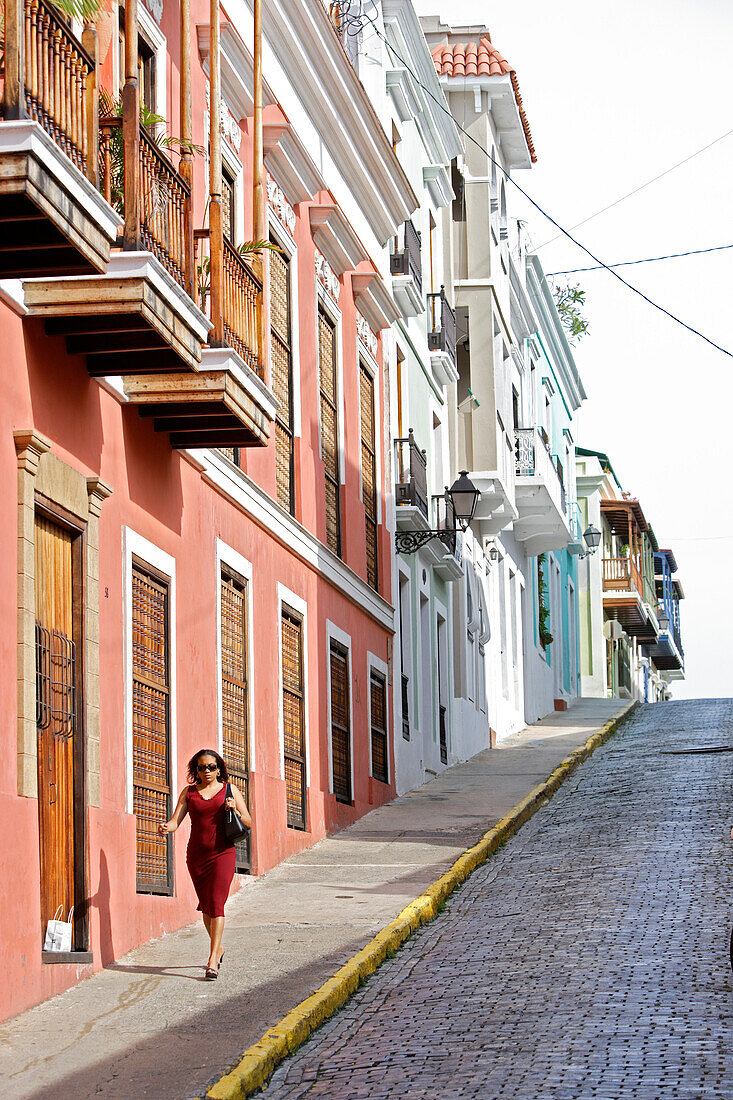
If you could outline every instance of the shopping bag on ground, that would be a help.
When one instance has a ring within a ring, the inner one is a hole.
[[[59,905],[53,919],[48,921],[44,943],[44,950],[56,952],[70,952],[72,948],[72,935],[74,906],[70,909],[67,923],[58,917],[63,916],[63,906]]]

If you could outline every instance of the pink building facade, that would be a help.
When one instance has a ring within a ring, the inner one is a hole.
[[[259,874],[393,797],[391,533],[386,524],[384,331],[397,315],[378,266],[378,251],[410,209],[411,192],[321,4],[314,2],[298,14],[301,33],[329,54],[332,79],[344,80],[346,106],[327,93],[310,103],[306,55],[265,69],[265,154],[268,236],[277,249],[263,258],[264,347],[239,314],[229,314],[223,340],[212,340],[213,284],[202,289],[216,237],[209,219],[209,6],[193,4],[190,101],[193,123],[192,195],[183,214],[162,218],[187,171],[169,149],[152,174],[159,181],[169,159],[177,170],[147,209],[144,174],[138,247],[130,247],[125,199],[95,176],[86,145],[74,137],[91,118],[66,119],[69,143],[36,105],[42,91],[26,79],[24,112],[5,81],[0,161],[11,165],[22,186],[0,191],[0,223],[7,242],[19,223],[29,249],[0,246],[0,433],[1,585],[0,706],[6,763],[0,782],[5,898],[1,955],[6,982],[5,1015],[15,1014],[75,983],[135,946],[193,920],[196,902],[185,864],[186,825],[168,844],[154,834],[185,784],[187,759],[203,745],[221,750],[248,796],[254,823],[250,849],[238,852],[242,873]],[[221,27],[221,202],[227,263],[246,282],[237,246],[252,235],[252,88],[248,9]],[[179,5],[139,7],[139,95],[178,134],[181,58]],[[99,83],[112,94],[124,83],[123,12],[116,4],[98,23]],[[42,950],[45,925],[59,906],[74,907],[74,950],[56,959]],[[361,119],[354,137],[363,172],[337,149],[349,110]],[[320,129],[320,149],[291,120],[299,104]],[[186,225],[199,229],[193,269]],[[265,26],[266,42],[277,57],[276,30]]]

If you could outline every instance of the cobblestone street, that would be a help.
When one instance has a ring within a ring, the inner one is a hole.
[[[521,1098],[690,1100],[733,1097],[733,1044],[728,940],[733,913],[730,775],[733,753],[695,751],[710,747],[733,747],[733,700],[666,703],[641,709],[504,848],[456,892],[441,915],[406,944],[341,1011],[275,1073],[267,1090],[267,1100],[323,1097],[419,1100],[442,1097]]]

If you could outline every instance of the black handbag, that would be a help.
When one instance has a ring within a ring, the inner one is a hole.
[[[224,815],[224,834],[228,842],[233,845],[247,837],[249,829],[243,822],[239,814],[233,809],[225,808]],[[226,789],[226,799],[232,797],[231,786],[227,782]]]

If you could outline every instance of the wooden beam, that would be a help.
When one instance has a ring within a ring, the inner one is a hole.
[[[134,331],[142,333],[150,331],[150,326],[138,313],[126,315],[122,314],[108,316],[102,315],[50,318],[45,321],[45,328],[48,335],[103,334],[111,334]]]
[[[138,83],[138,29],[137,0],[127,0],[125,7],[125,82],[122,95],[123,141],[124,147],[124,222],[123,249],[130,251],[140,250],[140,168],[139,162],[140,150],[140,95]]]
[[[174,371],[180,371],[183,364],[172,350],[162,350],[153,352],[132,352],[115,355],[101,355],[93,354],[87,356],[87,370],[92,377],[115,375],[125,376],[131,374],[170,373]]]
[[[262,0],[254,0],[253,7],[254,29],[253,56],[253,90],[254,112],[253,155],[253,237],[255,241],[265,240],[266,232],[263,137],[263,77],[262,54]],[[263,377],[265,373],[265,355],[266,341],[265,318],[265,303],[267,299],[266,279],[269,268],[267,258],[265,253],[253,266],[262,283],[263,287],[257,305],[257,355]]]
[[[185,245],[184,268],[184,281],[187,294],[196,300],[195,285],[193,226],[193,170],[191,146],[192,138],[191,59],[191,25],[190,0],[180,0],[180,41],[181,45],[180,66],[180,134],[182,142],[182,154],[179,166],[179,173],[190,189],[190,196],[185,200],[184,213],[184,241]]]
[[[23,119],[28,116],[25,98],[25,63],[24,54],[25,32],[25,0],[5,0],[4,53],[4,117],[6,121]]]
[[[222,180],[220,108],[221,100],[220,47],[220,19],[219,0],[210,0],[210,43],[209,56],[210,78],[210,148],[209,152],[210,168],[209,188],[210,192],[209,214],[210,286],[211,318],[213,329],[212,346],[220,347],[225,345],[224,330],[224,305],[223,228],[221,208]]]
[[[98,46],[98,35],[96,29],[91,26],[85,26],[82,35],[82,44],[87,52],[94,61],[94,68],[87,76],[85,89],[84,122],[86,133],[86,175],[96,189],[98,188],[99,137],[98,77],[99,71]]]
[[[175,448],[196,448],[226,446],[240,446],[245,447],[254,445],[260,445],[262,441],[251,432],[247,431],[243,426],[238,429],[212,431],[199,435],[186,431],[174,432],[170,433],[171,445]]]

